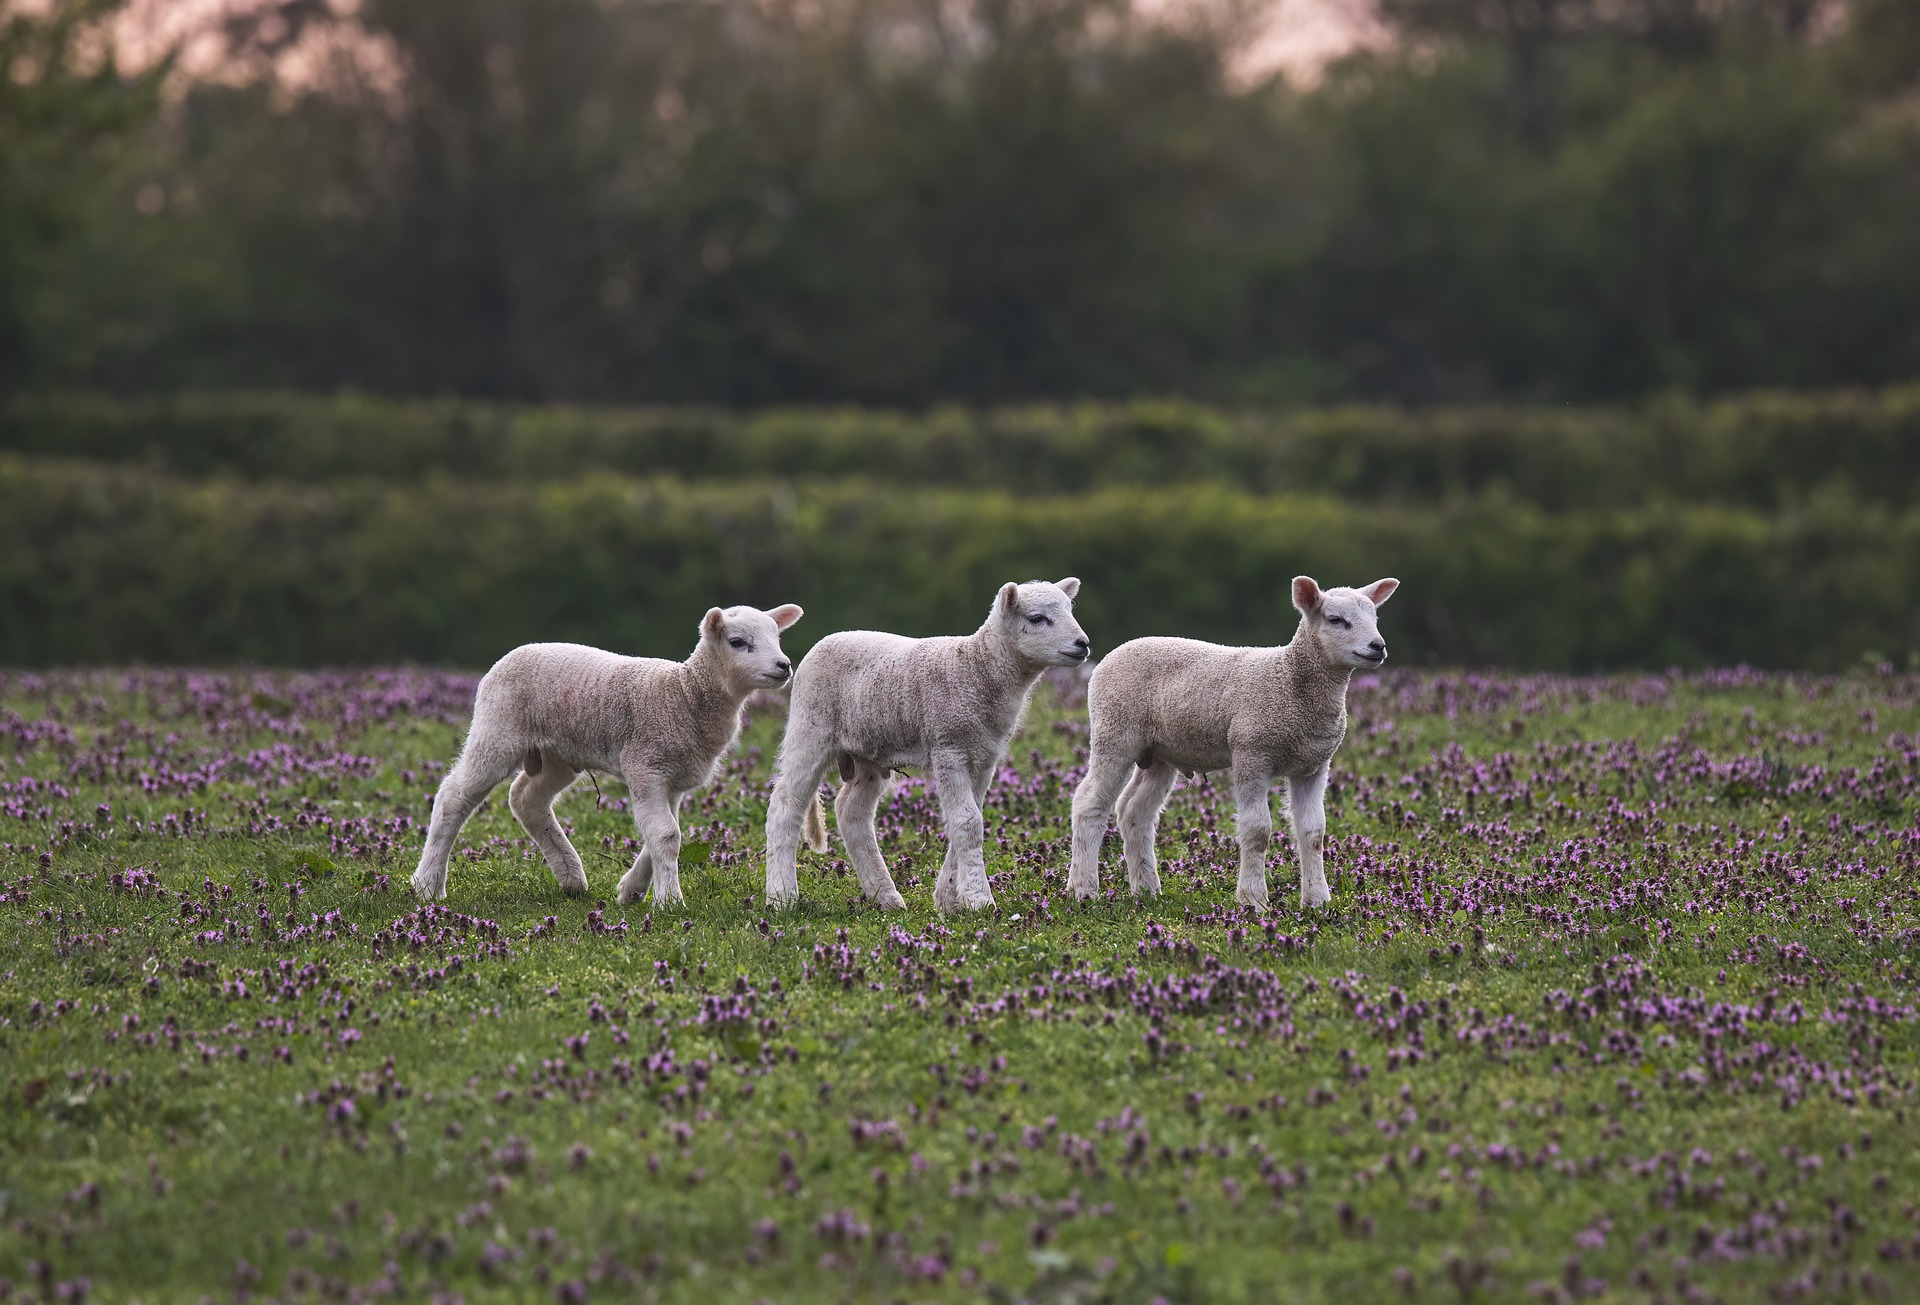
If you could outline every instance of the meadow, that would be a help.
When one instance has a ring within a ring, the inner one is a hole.
[[[496,794],[463,835],[445,903],[421,907],[406,892],[434,788],[457,743],[475,680],[438,672],[90,671],[0,676],[0,1300],[449,1299],[1218,1301],[1351,1298],[1729,1301],[1920,1297],[1920,1047],[1912,947],[1920,934],[1920,676],[1887,665],[1833,677],[1739,669],[1587,678],[1401,670],[1357,678],[1329,795],[1331,909],[1292,910],[1293,848],[1276,838],[1273,913],[1234,906],[1232,816],[1205,778],[1181,784],[1161,828],[1162,898],[1131,901],[1109,840],[1100,902],[1065,898],[1068,805],[1086,743],[1076,679],[1044,684],[985,810],[995,911],[942,919],[930,907],[940,827],[924,778],[906,777],[881,812],[881,839],[910,909],[884,917],[862,902],[844,859],[804,857],[800,908],[773,914],[762,905],[761,827],[782,706],[756,701],[739,751],[685,813],[684,914],[609,905],[635,844],[617,782],[580,783],[560,804],[596,893],[566,900]]]

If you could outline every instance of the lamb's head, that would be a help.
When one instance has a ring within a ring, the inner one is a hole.
[[[766,611],[747,606],[709,609],[701,623],[701,648],[719,667],[722,678],[743,696],[755,689],[785,685],[792,675],[792,665],[780,647],[780,634],[800,619],[803,613],[798,605],[788,604]]]
[[[1034,580],[1023,584],[1008,583],[998,592],[988,624],[1018,655],[1030,663],[1046,666],[1078,666],[1090,657],[1090,642],[1072,614],[1072,605],[1081,585],[1079,579],[1070,577],[1055,583]]]
[[[1303,617],[1302,633],[1328,664],[1345,668],[1377,667],[1386,661],[1386,645],[1378,633],[1377,610],[1398,587],[1398,579],[1386,578],[1360,588],[1337,587],[1322,590],[1313,579],[1301,575],[1292,581],[1292,601]]]

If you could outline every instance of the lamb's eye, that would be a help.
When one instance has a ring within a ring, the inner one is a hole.
[[[1328,619],[1330,624],[1339,628],[1345,629],[1350,628],[1350,622],[1345,618],[1337,616],[1330,616]]]
[[[736,650],[746,650],[750,645],[746,639],[739,637],[733,637],[729,639],[729,646]]]
[[[1030,624],[1034,626],[1050,625],[1052,623],[1050,618],[1043,614],[1037,613],[1027,615],[1027,619]]]

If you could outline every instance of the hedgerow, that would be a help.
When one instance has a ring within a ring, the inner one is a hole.
[[[862,476],[888,482],[1003,489],[1042,496],[1124,484],[1219,483],[1254,492],[1317,493],[1358,500],[1435,500],[1496,489],[1552,509],[1637,506],[1651,499],[1771,507],[1841,490],[1874,502],[1901,503],[1920,498],[1920,385],[1876,393],[1764,394],[1706,404],[1667,399],[1631,409],[1485,408],[1418,412],[1356,407],[1282,413],[1223,410],[1172,402],[934,411],[921,415],[862,409],[779,410],[750,415],[696,408],[513,407],[458,400],[398,401],[266,394],[165,397],[126,401],[83,395],[25,397],[0,410],[0,450],[148,465],[188,475],[230,474],[252,479],[567,480],[598,471],[691,478]]]
[[[924,633],[972,629],[995,587],[1007,579],[1082,577],[1081,618],[1100,651],[1150,631],[1242,642],[1285,640],[1297,621],[1285,594],[1296,572],[1350,584],[1393,573],[1405,582],[1385,625],[1396,654],[1425,662],[1563,669],[1717,661],[1820,668],[1887,659],[1903,664],[1920,646],[1920,511],[1830,495],[1776,511],[1674,504],[1552,513],[1494,490],[1433,504],[1359,504],[1321,497],[1256,495],[1219,485],[1117,486],[1069,497],[891,486],[862,481],[700,483],[596,474],[562,482],[266,483],[177,477],[143,468],[0,457],[0,663],[35,664],[131,659],[319,664],[406,658],[479,666],[523,640],[569,638],[642,653],[684,655],[699,614],[714,603],[799,601],[809,610],[795,648],[834,630],[860,627]]]

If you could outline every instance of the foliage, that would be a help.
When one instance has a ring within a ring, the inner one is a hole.
[[[1097,486],[1219,483],[1254,492],[1326,493],[1352,501],[1437,501],[1499,489],[1544,508],[1627,507],[1662,501],[1771,508],[1797,505],[1822,492],[1895,505],[1920,500],[1920,387],[1874,393],[1762,394],[1707,403],[1665,399],[1630,408],[1575,410],[1527,407],[1408,411],[1360,406],[1279,412],[1148,401],[904,413],[867,409],[778,409],[752,414],[697,408],[616,409],[253,394],[114,399],[98,395],[39,395],[0,408],[0,450],[146,465],[188,475],[230,474],[250,479],[381,479],[566,480],[597,471],[703,479],[856,477],[924,485],[991,487],[1018,494],[1066,494]]]
[[[957,11],[909,3],[738,6],[549,0],[366,0],[350,18],[311,0],[281,0],[230,24],[236,66],[298,47],[308,83],[198,84],[155,118],[136,160],[89,173],[86,232],[60,256],[23,246],[46,290],[23,320],[35,384],[134,392],[284,388],[580,402],[984,402],[1177,394],[1221,401],[1619,399],[1655,393],[1894,384],[1920,374],[1920,139],[1911,105],[1920,81],[1920,31],[1905,0],[1849,0],[1836,27],[1803,0],[1615,4],[1381,0],[1400,41],[1341,63],[1311,87],[1247,76],[1235,63],[1257,5],[1181,6],[1182,22],[1132,0],[1007,0]]]
[[[882,808],[882,835],[910,908],[885,919],[862,905],[844,859],[812,858],[795,912],[764,912],[759,836],[778,712],[756,708],[747,747],[688,808],[690,909],[663,916],[563,898],[497,797],[469,825],[446,904],[420,909],[400,892],[474,681],[436,674],[295,675],[117,671],[0,680],[6,840],[0,843],[0,1144],[6,1155],[0,1281],[13,1300],[405,1297],[467,1299],[1241,1301],[1272,1299],[1278,1263],[1290,1299],[1689,1299],[1911,1298],[1920,1288],[1915,1101],[1920,769],[1914,676],[1806,677],[1727,672],[1599,680],[1390,672],[1355,682],[1353,731],[1332,772],[1329,865],[1340,879],[1329,911],[1258,916],[1234,906],[1231,818],[1204,779],[1178,789],[1162,828],[1164,898],[1064,899],[1069,795],[1084,756],[1084,718],[1069,686],[1045,694],[985,806],[995,912],[943,920],[929,906],[941,846],[935,797],[913,777]],[[604,890],[635,850],[621,788],[580,786],[560,809]],[[1283,834],[1272,868],[1284,886],[1294,863]]]
[[[120,0],[64,0],[49,6],[0,4],[0,395],[32,378],[45,366],[71,365],[77,358],[47,358],[49,313],[50,266],[64,249],[89,245],[91,210],[105,179],[121,180],[118,165],[151,119],[160,71],[123,77],[99,39],[99,23],[121,7]]]
[[[1079,610],[1099,653],[1134,635],[1173,632],[1234,642],[1284,641],[1296,624],[1285,583],[1301,571],[1349,584],[1397,574],[1393,647],[1442,664],[1580,667],[1741,661],[1831,668],[1920,650],[1920,509],[1863,503],[1841,493],[1772,512],[1673,504],[1549,513],[1497,492],[1441,502],[1379,506],[1312,497],[1252,495],[1226,486],[1115,487],[1070,497],[1017,497],[996,491],[883,487],[852,480],[687,482],[602,475],[532,486],[509,482],[291,484],[179,479],[143,469],[0,457],[0,663],[99,662],[134,655],[168,662],[241,659],[298,664],[367,663],[396,655],[481,666],[521,641],[566,638],[655,655],[684,656],[699,613],[717,601],[804,604],[798,647],[839,628],[962,633],[978,624],[992,591],[1008,579],[1077,574],[1087,582]]]

